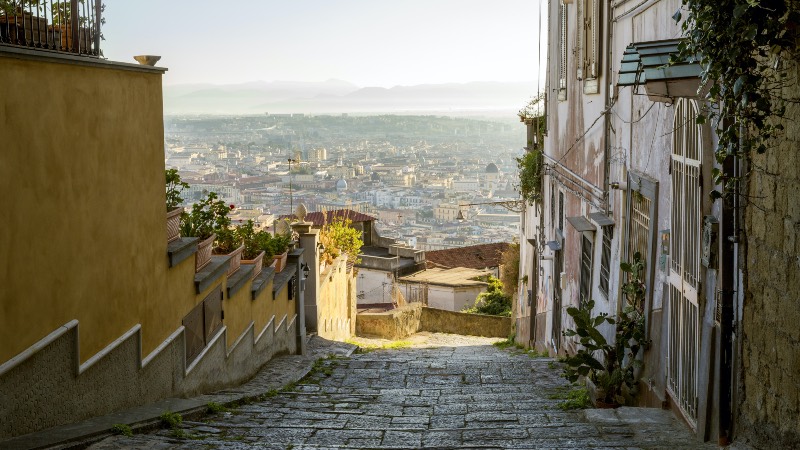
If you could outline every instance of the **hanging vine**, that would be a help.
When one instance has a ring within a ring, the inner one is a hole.
[[[744,156],[752,149],[764,154],[774,143],[774,139],[782,135],[783,127],[781,122],[786,112],[786,103],[798,101],[784,97],[783,87],[799,82],[789,76],[789,66],[797,61],[797,31],[800,24],[800,14],[797,10],[799,0],[684,0],[683,7],[672,17],[679,23],[683,17],[682,29],[685,39],[680,45],[675,61],[697,60],[702,68],[701,89],[709,106],[697,120],[699,124],[709,120],[716,129],[719,140],[715,153],[717,161],[721,163],[730,156]],[[712,199],[721,197],[731,191],[737,180],[714,168],[714,183],[721,187],[711,192]]]

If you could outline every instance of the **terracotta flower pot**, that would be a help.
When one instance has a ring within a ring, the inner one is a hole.
[[[282,254],[273,256],[273,259],[275,263],[275,268],[276,274],[280,272],[285,268],[287,259],[288,259],[288,251],[287,251],[283,253]]]
[[[264,250],[251,260],[242,259],[241,263],[246,264],[255,265],[254,270],[251,278],[254,279],[259,275],[263,268],[263,261],[265,254]]]
[[[230,276],[236,272],[240,268],[242,260],[242,254],[244,250],[244,245],[242,245],[236,249],[229,254],[230,258],[229,263],[229,267],[227,272],[227,276]]]
[[[212,246],[214,241],[216,237],[216,234],[212,234],[210,237],[205,240],[198,243],[196,257],[196,272],[198,272],[209,263],[211,258],[212,252]]]
[[[185,208],[179,207],[166,213],[167,229],[167,241],[171,242],[180,238],[180,217]]]

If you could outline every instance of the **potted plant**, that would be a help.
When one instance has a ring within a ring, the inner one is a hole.
[[[644,316],[635,306],[640,298],[628,298],[629,303],[617,318],[610,317],[604,312],[592,318],[591,312],[595,304],[593,300],[582,302],[580,308],[570,307],[567,311],[574,321],[576,327],[562,332],[566,336],[577,336],[581,347],[575,355],[567,356],[564,361],[566,365],[562,375],[573,383],[583,376],[594,385],[593,401],[597,407],[615,407],[626,403],[626,396],[635,395],[637,382],[636,369],[643,365],[638,358],[640,350],[650,342],[645,338]],[[623,286],[623,291],[630,296],[644,296],[640,276],[643,265],[639,254],[637,253],[632,264],[625,263],[621,264],[622,269],[631,275],[630,281]],[[614,343],[609,343],[599,329],[605,323],[615,326]]]
[[[212,253],[219,255],[230,255],[229,267],[226,275],[230,276],[237,271],[240,267],[242,259],[242,254],[245,248],[242,244],[242,240],[239,234],[235,230],[228,227],[222,227],[215,230],[215,238]]]
[[[198,249],[196,256],[196,271],[200,270],[211,261],[212,245],[216,237],[215,231],[228,228],[230,224],[230,220],[227,215],[231,208],[218,198],[216,193],[209,192],[206,198],[194,204],[190,213],[184,212],[181,216],[181,235],[199,238]]]
[[[292,241],[291,234],[285,234],[277,233],[269,238],[267,246],[272,254],[273,262],[276,272],[280,272],[285,268],[288,257],[288,250]]]
[[[240,238],[244,247],[242,255],[242,264],[250,264],[255,265],[252,278],[258,277],[263,268],[263,262],[264,258],[272,259],[270,240],[271,236],[266,230],[256,230],[253,220],[248,220],[245,224],[241,225],[236,228],[236,232]]]
[[[184,209],[180,206],[184,200],[181,196],[182,191],[189,188],[189,184],[182,181],[176,168],[165,170],[166,186],[166,204],[167,236],[167,241],[172,242],[180,237],[180,219]]]

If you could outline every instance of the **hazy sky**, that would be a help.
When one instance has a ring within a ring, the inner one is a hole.
[[[346,80],[361,86],[384,86],[473,81],[531,81],[535,86],[537,52],[538,6],[546,2],[531,0],[251,0],[230,1],[187,0],[131,0],[107,2],[102,46],[105,56],[112,60],[133,62],[132,55],[153,54],[163,56],[158,65],[169,69],[164,79],[165,84],[200,83],[232,83],[262,80],[320,81],[332,78]]]

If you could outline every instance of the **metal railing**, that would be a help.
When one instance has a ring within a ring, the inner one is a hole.
[[[10,45],[36,49],[48,50],[97,57],[101,56],[100,46],[103,3],[102,0],[0,0],[0,45]]]

